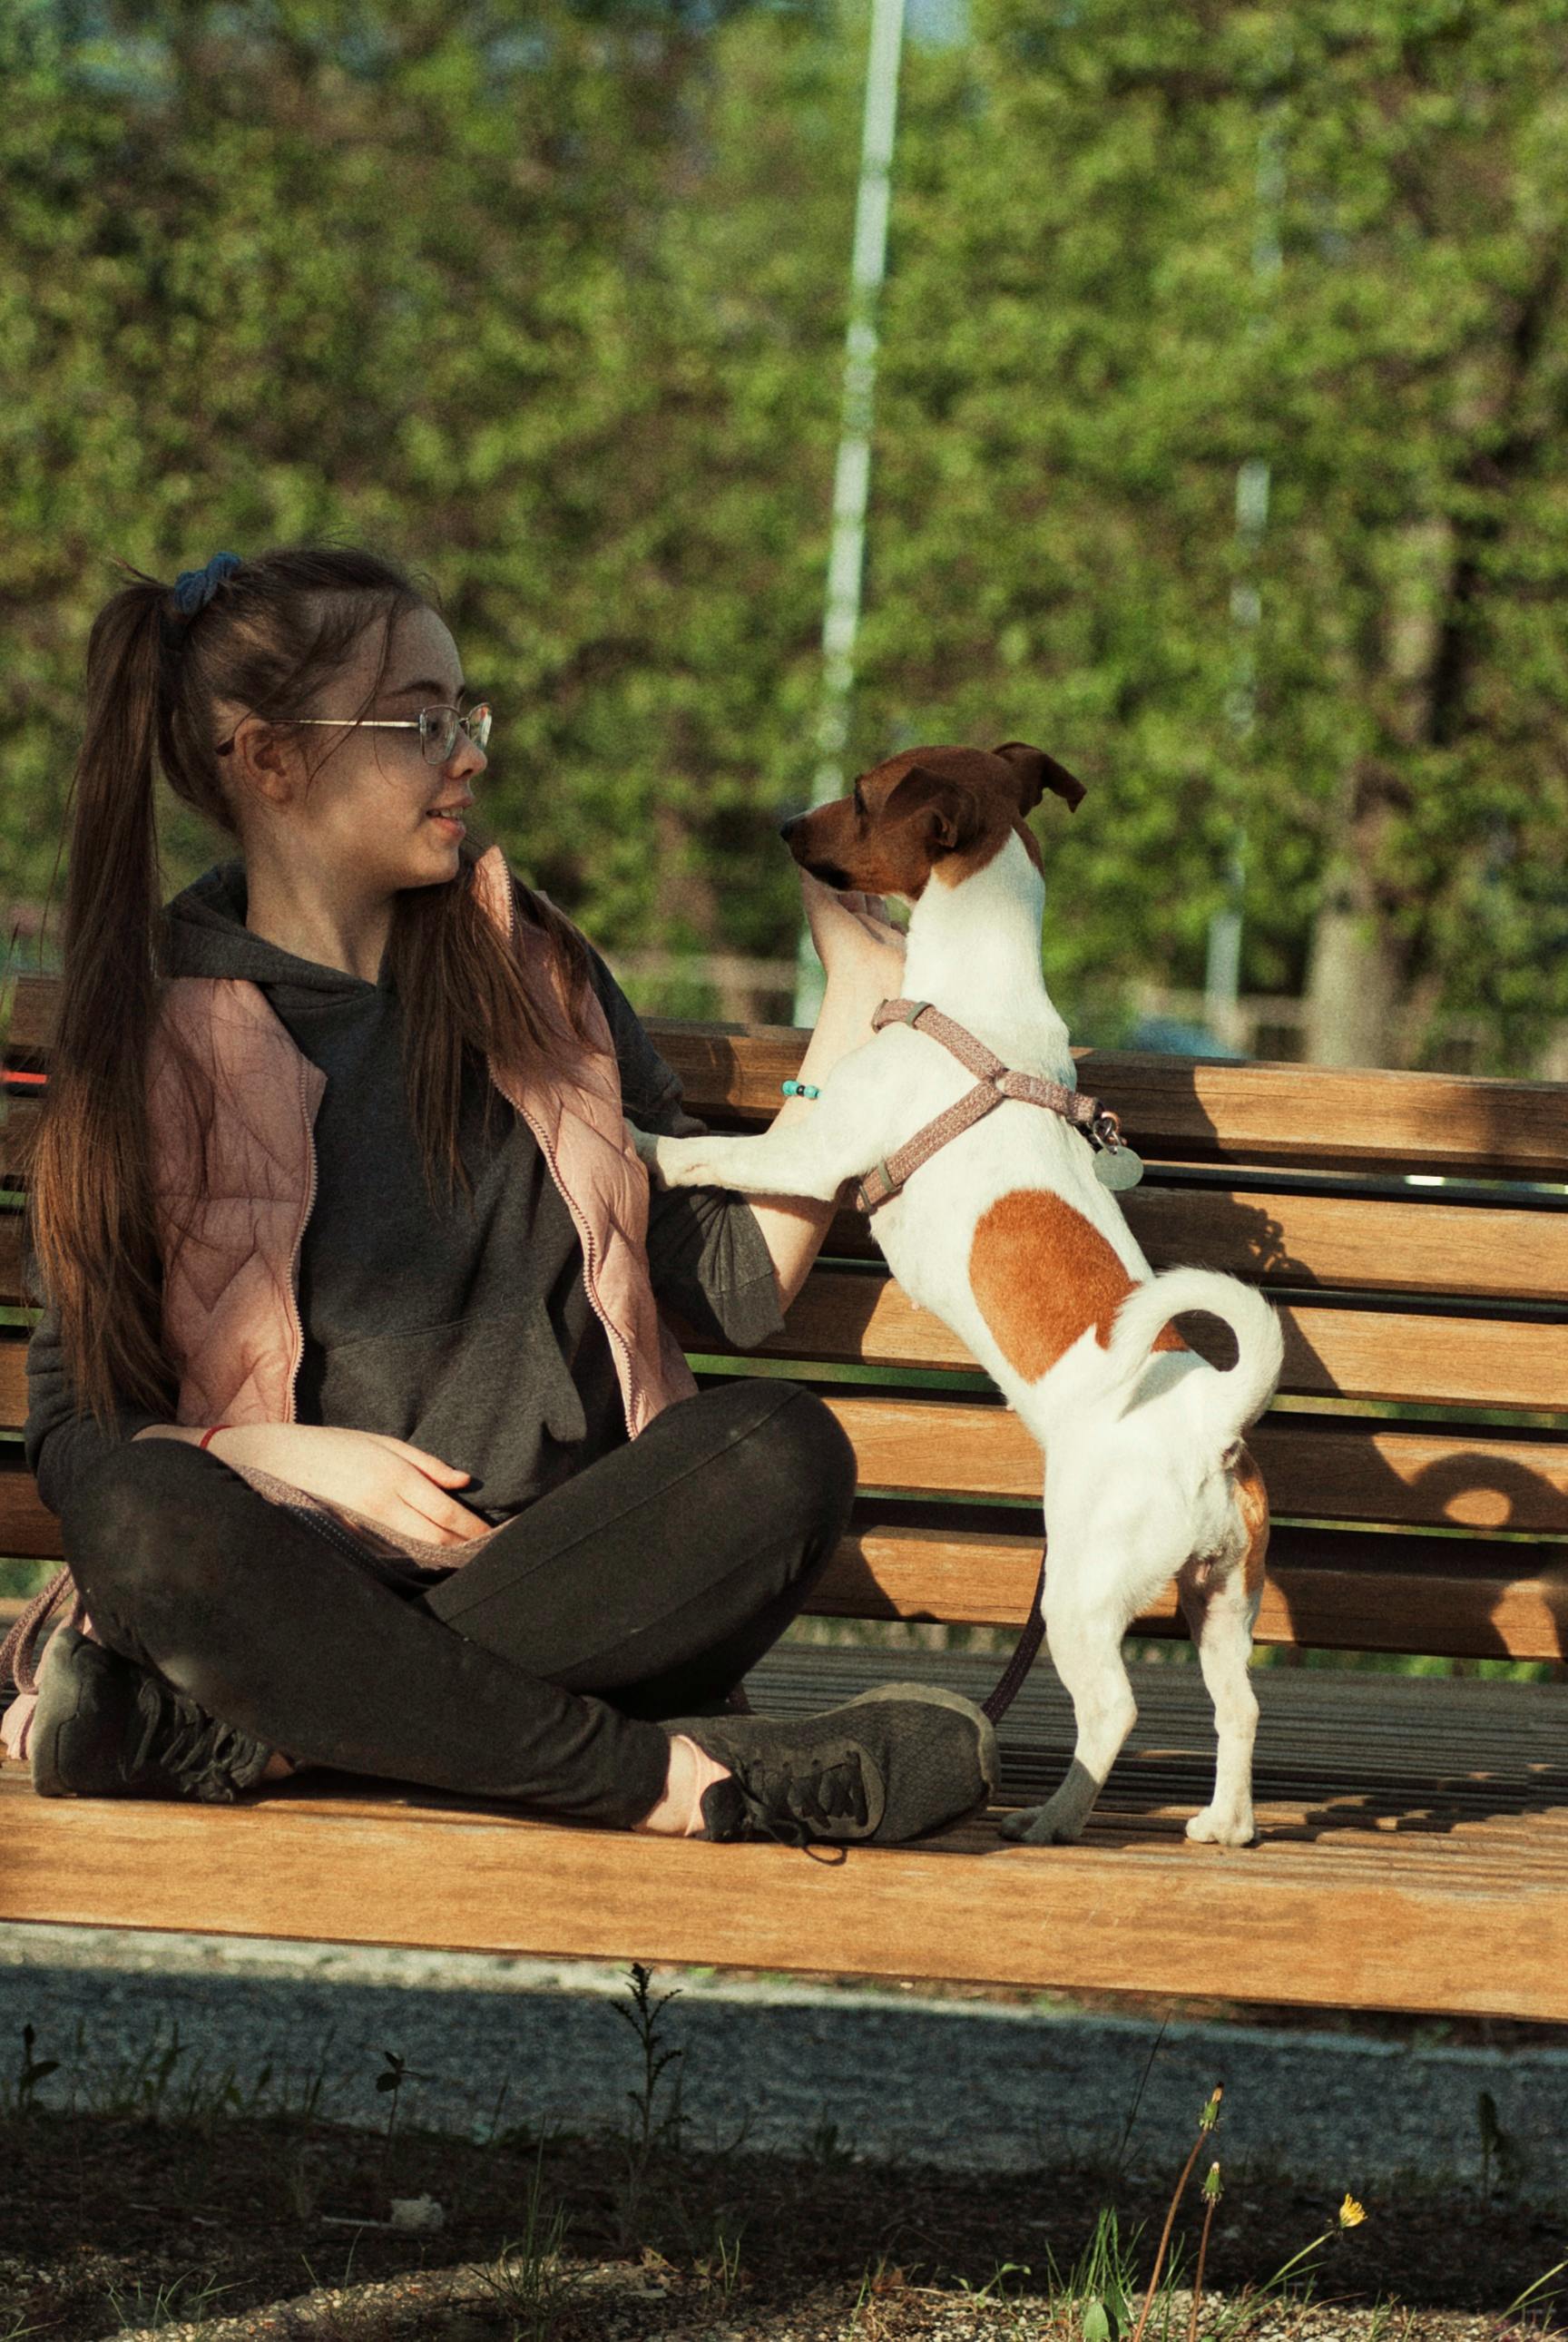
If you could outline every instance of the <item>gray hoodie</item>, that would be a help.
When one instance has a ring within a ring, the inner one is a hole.
[[[392,1434],[480,1477],[471,1507],[493,1521],[506,1517],[626,1438],[608,1341],[587,1297],[577,1232],[532,1134],[474,1063],[464,1072],[458,1142],[474,1193],[432,1210],[407,1106],[401,1059],[401,1007],[384,963],[375,984],[297,957],[247,930],[245,873],[237,859],[215,866],[168,906],[172,974],[245,978],[258,986],[300,1049],[327,1077],[315,1128],[318,1191],[301,1248],[297,1295],[307,1342],[296,1385],[298,1420]],[[750,1205],[730,1191],[704,1188],[654,1192],[646,1245],[654,1290],[704,1336],[748,1349],[782,1327],[772,1262]],[[111,1446],[161,1416],[124,1408],[111,1436],[75,1413],[53,1309],[46,1306],[29,1344],[25,1451],[46,1507],[59,1514],[74,1485]],[[592,980],[614,1036],[627,1118],[644,1128],[672,1129],[682,1090],[601,957],[591,950]],[[46,1304],[29,1248],[25,1287],[36,1306]]]

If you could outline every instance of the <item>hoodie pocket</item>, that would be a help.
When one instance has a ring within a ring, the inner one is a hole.
[[[568,1446],[584,1440],[587,1428],[584,1407],[543,1300],[494,1315],[478,1313],[421,1329],[358,1338],[324,1351],[321,1386],[322,1418],[335,1423],[382,1429],[404,1426],[394,1434],[474,1469],[500,1417],[514,1430],[520,1417],[532,1416],[553,1440]]]

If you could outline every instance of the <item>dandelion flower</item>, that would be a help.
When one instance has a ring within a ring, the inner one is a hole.
[[[1342,2229],[1348,2229],[1363,2224],[1366,2217],[1365,2207],[1347,2192],[1339,2209],[1338,2221]]]

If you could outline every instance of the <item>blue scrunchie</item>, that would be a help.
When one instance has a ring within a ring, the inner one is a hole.
[[[187,619],[194,618],[211,600],[219,585],[243,565],[240,557],[227,551],[214,555],[203,569],[183,572],[177,576],[173,591],[177,611]]]

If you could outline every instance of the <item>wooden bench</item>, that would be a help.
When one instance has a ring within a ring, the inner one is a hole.
[[[237,1809],[35,1799],[15,1767],[0,1777],[0,1917],[1393,2008],[1568,2019],[1568,1088],[1444,1077],[1095,1055],[1082,1077],[1116,1108],[1152,1167],[1129,1215],[1155,1266],[1196,1260],[1259,1280],[1285,1309],[1288,1357],[1280,1401],[1254,1435],[1278,1521],[1259,1639],[1290,1656],[1333,1651],[1553,1662],[1546,1681],[1262,1666],[1257,1775],[1263,1843],[1239,1853],[1187,1845],[1182,1824],[1207,1798],[1213,1732],[1195,1667],[1144,1662],[1135,1670],[1142,1720],[1081,1847],[1011,1847],[988,1817],[909,1849],[857,1849],[833,1862],[764,1845],[717,1848],[528,1821],[495,1806],[317,1778]],[[1039,1546],[1039,1453],[950,1335],[889,1281],[862,1222],[844,1215],[768,1353],[699,1361],[699,1372],[793,1372],[824,1393],[858,1449],[858,1514],[815,1604],[834,1617],[1017,1628],[1032,1594]],[[721,1127],[765,1123],[804,1046],[793,1029],[654,1024],[694,1110]],[[787,1640],[752,1680],[761,1706],[820,1706],[874,1679],[927,1672],[978,1693],[1001,1663],[974,1650],[824,1648]],[[1062,1772],[1072,1744],[1067,1704],[1042,1662],[1003,1732],[1008,1801],[1034,1802]],[[0,1482],[0,1554],[55,1557],[60,1546],[13,1439]],[[39,979],[19,986],[8,1062],[45,1068],[54,987]],[[0,1346],[0,1423],[25,1419],[24,1327]],[[34,1106],[17,1106],[4,1138],[5,1178],[18,1184]],[[1168,1600],[1138,1626],[1155,1651],[1184,1631]],[[0,1285],[17,1296],[16,1221],[0,1217]]]

